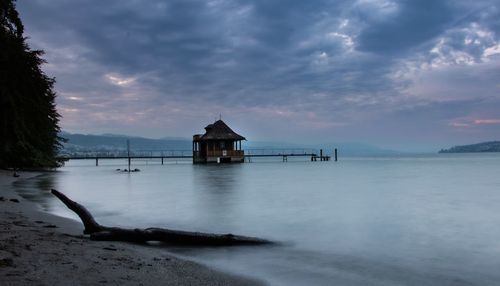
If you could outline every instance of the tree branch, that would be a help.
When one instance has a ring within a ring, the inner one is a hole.
[[[91,213],[82,205],[70,199],[59,191],[52,189],[51,192],[65,204],[70,209],[76,213],[80,218],[85,227],[84,234],[89,234],[91,239],[96,240],[117,241],[140,242],[157,241],[179,245],[219,246],[242,245],[251,245],[274,244],[271,241],[254,237],[250,237],[230,234],[219,234],[195,232],[173,230],[160,228],[132,229],[127,229],[115,227],[109,227],[103,226],[96,222]]]

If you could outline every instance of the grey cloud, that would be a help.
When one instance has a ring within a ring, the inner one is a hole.
[[[435,100],[430,97],[409,95],[403,91],[414,85],[421,75],[408,79],[394,77],[402,62],[413,62],[417,70],[422,62],[430,63],[439,56],[429,52],[443,38],[442,51],[445,56],[457,50],[471,55],[481,64],[481,53],[498,41],[499,1],[337,1],[233,1],[227,0],[203,1],[97,1],[39,0],[17,2],[32,46],[46,50],[49,63],[46,67],[48,73],[56,77],[60,106],[69,110],[78,108],[99,115],[107,109],[119,114],[140,114],[132,122],[120,124],[113,120],[99,119],[102,125],[137,132],[149,121],[163,121],[173,135],[181,130],[175,123],[189,124],[220,111],[232,112],[238,123],[251,125],[252,116],[244,111],[268,112],[277,130],[293,118],[284,119],[283,114],[333,130],[338,130],[336,123],[346,124],[363,132],[371,125],[370,120],[387,116],[401,116],[397,111],[419,106],[430,109]],[[476,25],[494,32],[490,40],[481,39],[481,44],[465,45],[464,38],[477,37],[463,29]],[[465,114],[475,111],[453,102],[464,100],[464,96],[449,97],[447,106]],[[64,112],[63,124],[71,121],[71,128],[78,128],[79,115]],[[493,76],[481,76],[481,85],[495,86]],[[112,82],[110,75],[122,80],[133,78],[133,83],[121,85]],[[480,72],[480,68],[472,66],[466,72]],[[460,77],[454,74],[449,82],[460,81]],[[479,100],[477,94],[470,94],[470,101]],[[471,82],[471,92],[477,90]],[[491,65],[499,66],[495,59]]]
[[[397,12],[380,19],[376,19],[372,22],[367,23],[368,27],[359,35],[359,44],[358,48],[363,51],[392,55],[404,54],[417,47],[431,40],[443,32],[444,28],[453,22],[456,16],[453,7],[446,1],[440,1],[426,0],[422,1],[408,0],[408,1],[397,1]]]

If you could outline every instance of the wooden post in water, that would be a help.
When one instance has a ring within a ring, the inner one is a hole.
[[[337,148],[335,148],[334,151],[334,158],[336,162],[337,160]]]
[[[96,157],[96,166],[98,166],[98,157]]]
[[[127,141],[127,149],[128,165],[128,172],[130,173],[131,164],[130,151],[130,142],[128,138]]]
[[[323,149],[320,149],[320,161],[323,161]]]
[[[164,165],[164,159],[165,158],[161,157],[161,165]]]

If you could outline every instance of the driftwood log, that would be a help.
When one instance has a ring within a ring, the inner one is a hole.
[[[50,191],[70,209],[78,215],[84,225],[84,229],[83,233],[90,235],[90,238],[94,240],[117,241],[122,241],[142,243],[150,241],[155,241],[178,245],[218,246],[247,245],[253,245],[272,244],[273,242],[264,239],[230,234],[218,234],[173,230],[160,228],[130,229],[103,226],[96,222],[91,213],[82,205],[70,199],[59,191],[53,189]]]

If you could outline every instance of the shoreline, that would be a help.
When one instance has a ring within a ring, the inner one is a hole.
[[[81,223],[70,219],[56,216],[42,211],[37,203],[26,200],[14,191],[12,185],[15,181],[33,178],[43,173],[40,172],[19,172],[20,178],[12,178],[13,171],[0,170],[0,231],[0,275],[3,285],[23,285],[27,284],[48,285],[197,285],[265,285],[261,281],[222,272],[197,263],[179,258],[165,249],[160,247],[119,242],[93,241],[82,235],[83,227]]]

